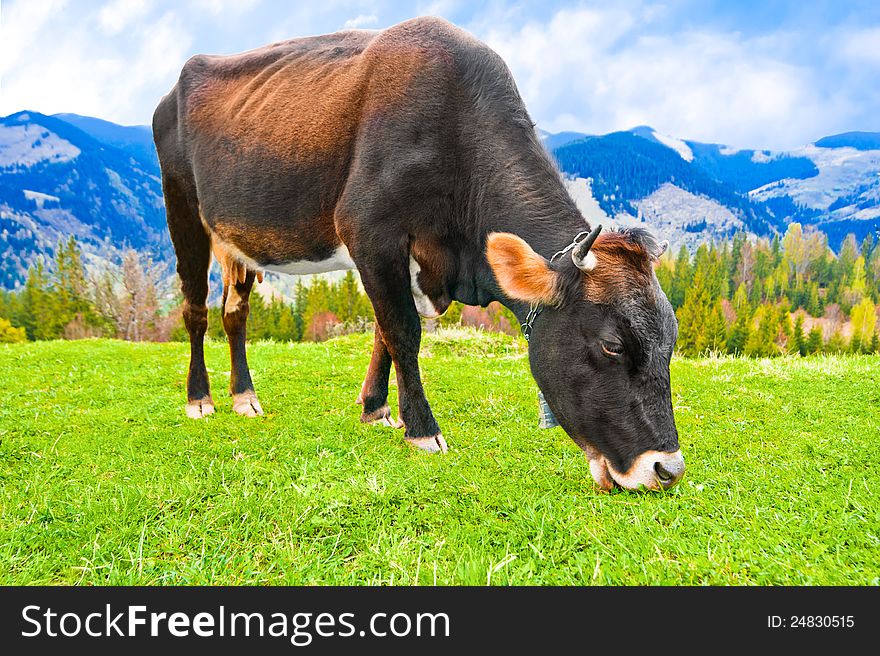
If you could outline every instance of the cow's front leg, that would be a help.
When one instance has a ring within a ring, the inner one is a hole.
[[[392,360],[377,323],[374,336],[374,345],[366,375],[356,402],[363,406],[361,421],[365,423],[395,427],[387,401],[389,378]]]
[[[364,287],[373,305],[381,339],[394,365],[397,377],[400,415],[406,429],[405,438],[413,446],[431,452],[446,452],[447,446],[425,396],[420,376],[418,361],[421,333],[421,322],[414,303],[410,287],[409,258],[408,251],[404,248],[397,253],[381,252],[358,253],[358,249],[350,247],[360,272]],[[369,384],[374,363],[376,373],[387,372],[389,366],[375,350],[367,380]],[[368,393],[379,392],[370,399],[372,404],[387,398],[387,373],[385,386],[371,387],[368,383]],[[365,395],[365,412],[369,408]]]

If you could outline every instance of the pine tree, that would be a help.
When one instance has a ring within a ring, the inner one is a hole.
[[[29,340],[43,340],[57,338],[61,332],[61,324],[58,319],[57,299],[52,292],[42,258],[38,258],[35,264],[30,267],[22,293],[22,308],[21,325],[25,330]]]
[[[776,269],[782,261],[782,256],[780,240],[778,234],[774,234],[771,244],[770,250],[771,252],[771,268]]]
[[[847,345],[845,339],[838,328],[833,333],[826,344],[825,349],[825,353],[843,353],[846,349]]]
[[[712,305],[707,318],[705,330],[706,349],[713,352],[723,352],[726,350],[727,342],[726,336],[727,332],[727,328],[720,300],[716,300]]]
[[[790,310],[791,309],[787,299],[784,299],[777,308],[777,322],[778,328],[777,343],[787,350],[791,350],[787,348],[792,336],[792,326]]]
[[[672,305],[674,310],[678,310],[684,303],[687,290],[690,288],[693,277],[693,270],[691,266],[689,253],[686,246],[683,244],[680,249],[674,265],[674,272],[671,289],[668,295],[669,300]]]
[[[806,348],[806,352],[810,355],[822,352],[824,347],[824,343],[822,331],[819,326],[814,326],[810,331],[807,339]]]
[[[812,316],[821,316],[823,309],[819,296],[819,286],[817,282],[812,282],[809,287],[809,296],[806,308],[807,312]]]
[[[686,292],[684,304],[679,308],[677,315],[679,326],[679,334],[677,344],[679,350],[682,354],[694,356],[703,353],[709,345],[708,325],[711,311],[710,278],[710,268],[708,262],[708,250],[701,246],[698,251],[697,262],[692,285]]]
[[[860,248],[861,255],[866,259],[866,261],[870,260],[876,246],[876,243],[873,236],[871,232],[868,232],[864,238]]]
[[[803,328],[804,322],[804,318],[803,314],[799,312],[795,321],[791,343],[792,347],[789,351],[803,356],[807,356],[807,340],[805,336]]]
[[[294,298],[293,321],[293,341],[302,341],[304,336],[305,328],[305,310],[308,299],[308,289],[303,283],[301,278],[299,278],[296,285]]]
[[[57,299],[58,323],[62,326],[63,334],[66,338],[78,338],[103,334],[105,328],[110,328],[112,333],[113,326],[109,326],[100,316],[89,294],[89,287],[79,248],[74,237],[70,236],[66,243],[59,242],[56,252],[56,283],[54,288]]]
[[[248,332],[249,338],[255,341],[269,339],[273,337],[271,324],[270,311],[263,296],[254,288],[250,293],[249,301]]]
[[[753,320],[758,324],[757,328],[751,332],[745,346],[745,354],[754,357],[766,357],[778,354],[778,348],[775,342],[778,326],[777,314],[772,306],[763,303],[758,309]]]
[[[740,283],[733,298],[733,306],[736,313],[736,319],[729,332],[726,345],[728,353],[735,354],[742,354],[749,334],[749,327],[752,317],[745,283]]]

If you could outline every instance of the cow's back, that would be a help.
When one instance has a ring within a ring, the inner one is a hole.
[[[350,31],[317,37],[290,40],[232,56],[195,56],[185,64],[176,88],[163,100],[153,120],[162,167],[185,169],[196,187],[202,220],[213,233],[261,265],[275,265],[293,260],[329,258],[339,243],[333,217],[354,161],[370,159],[366,167],[376,173],[373,183],[387,193],[405,178],[425,193],[448,182],[447,172],[455,169],[455,126],[460,117],[460,65],[471,48],[489,50],[461,30],[440,19],[415,19],[380,32]]]

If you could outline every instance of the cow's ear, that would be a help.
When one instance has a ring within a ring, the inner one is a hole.
[[[512,299],[530,303],[553,304],[557,301],[557,274],[550,267],[550,262],[538,254],[520,237],[507,233],[491,233],[487,239],[487,258],[498,283],[505,294]]]

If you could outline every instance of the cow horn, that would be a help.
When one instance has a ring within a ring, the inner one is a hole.
[[[667,250],[670,244],[668,240],[664,240],[659,243],[658,248],[656,252],[652,257],[653,261],[659,261],[660,259]]]
[[[590,272],[595,268],[597,261],[595,255],[589,251],[602,229],[602,225],[597,225],[585,238],[576,245],[572,251],[572,261],[578,268],[585,272]]]

